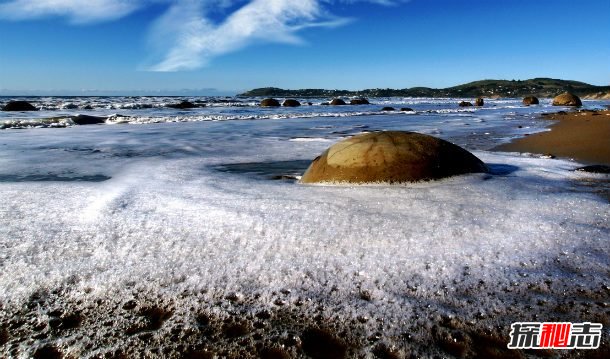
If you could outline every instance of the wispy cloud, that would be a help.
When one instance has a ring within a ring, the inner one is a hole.
[[[163,33],[165,28],[176,28],[175,44],[160,63],[151,68],[156,71],[172,71],[198,68],[205,64],[213,57],[238,50],[255,43],[272,42],[278,43],[297,44],[302,42],[296,33],[304,28],[317,26],[330,27],[343,25],[348,19],[337,18],[326,12],[317,0],[302,0],[298,1],[278,0],[255,0],[246,4],[228,16],[221,23],[215,24],[206,17],[207,8],[202,7],[192,2],[183,2],[174,6],[155,27],[153,37]]]
[[[235,51],[257,43],[275,43],[298,44],[303,42],[298,33],[308,27],[338,27],[352,20],[332,14],[330,9],[334,3],[347,3],[368,2],[387,6],[394,5],[405,0],[254,0],[246,3],[219,23],[214,23],[206,16],[207,8],[197,1],[183,1],[175,5],[156,25],[152,35],[153,39],[160,38],[167,28],[175,29],[174,44],[161,62],[151,67],[152,71],[174,71],[195,69],[205,65],[214,57]]]
[[[86,2],[81,0],[15,0],[0,4],[0,18],[16,20],[32,19],[49,16],[66,16],[72,23],[86,23],[113,20],[120,18],[135,11],[146,3],[146,1],[134,0],[87,0]]]
[[[81,0],[12,0],[0,4],[0,18],[19,20],[53,16],[62,16],[68,18],[70,22],[77,24],[114,20],[128,15],[139,9],[155,3],[168,3],[168,9],[160,18],[155,20],[150,32],[151,43],[160,51],[160,59],[147,69],[155,71],[173,71],[197,69],[207,64],[214,58],[259,43],[274,43],[299,44],[304,42],[299,35],[305,28],[322,27],[330,28],[344,25],[352,20],[332,13],[332,7],[337,4],[355,4],[359,2],[366,2],[384,6],[389,6],[409,0],[151,0],[89,0],[85,2]],[[219,17],[223,20],[213,20]]]

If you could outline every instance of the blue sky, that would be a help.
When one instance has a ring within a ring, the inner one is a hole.
[[[218,0],[10,0],[0,2],[0,88],[5,93],[17,94],[30,92],[76,94],[86,90],[130,93],[169,92],[195,88],[194,94],[216,93],[212,89],[225,93],[233,93],[257,87],[362,89],[367,88],[445,87],[485,78],[510,79],[549,77],[577,80],[599,85],[610,85],[610,1],[606,0],[506,0],[500,1],[484,0]]]

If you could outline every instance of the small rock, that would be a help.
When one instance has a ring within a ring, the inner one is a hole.
[[[176,109],[188,109],[197,108],[198,106],[188,101],[183,101],[177,104],[167,104],[166,107]]]
[[[400,109],[400,111],[407,112],[416,112],[412,109],[407,107],[404,107]]]
[[[75,124],[80,125],[84,125],[101,124],[106,122],[106,118],[104,117],[85,115],[76,115],[78,116],[71,117],[71,119]]]
[[[366,105],[370,104],[368,100],[365,98],[355,98],[357,99],[352,99],[350,102],[351,105]]]
[[[9,101],[2,109],[2,111],[38,111],[38,109],[28,102],[24,101]]]
[[[271,98],[267,98],[267,99],[262,100],[260,104],[261,107],[279,107],[280,105],[279,101],[275,99]]]
[[[578,171],[591,173],[608,174],[610,174],[610,166],[604,165],[590,165],[588,166],[580,167],[575,170]]]
[[[484,106],[484,102],[483,98],[480,97],[475,100],[475,106]]]
[[[458,105],[461,107],[469,107],[473,106],[471,102],[461,101]]]
[[[387,106],[389,107],[384,107],[380,110],[383,111],[395,111],[395,108],[391,107]]]
[[[301,106],[301,103],[299,101],[292,99],[287,99],[283,102],[282,106],[287,107],[297,107]]]
[[[528,96],[523,99],[523,104],[526,106],[539,104],[539,100],[537,97],[533,96]]]

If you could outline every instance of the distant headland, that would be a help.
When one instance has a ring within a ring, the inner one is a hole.
[[[536,78],[527,80],[482,80],[443,89],[437,89],[425,87],[417,87],[401,89],[368,89],[356,91],[344,90],[310,89],[289,90],[271,87],[254,89],[238,95],[246,97],[263,96],[274,97],[326,97],[349,96],[374,97],[487,97],[491,98],[535,96],[540,97],[553,97],[565,92],[570,92],[586,99],[610,99],[610,86],[598,86],[576,81],[546,78]]]

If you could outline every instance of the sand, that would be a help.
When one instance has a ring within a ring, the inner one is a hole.
[[[599,164],[610,165],[610,110],[598,111],[582,110],[573,112],[561,112],[544,116],[544,119],[559,121],[551,125],[551,131],[533,134],[495,148],[496,150],[514,152],[526,152],[540,154],[546,154],[570,159],[587,164]]]

